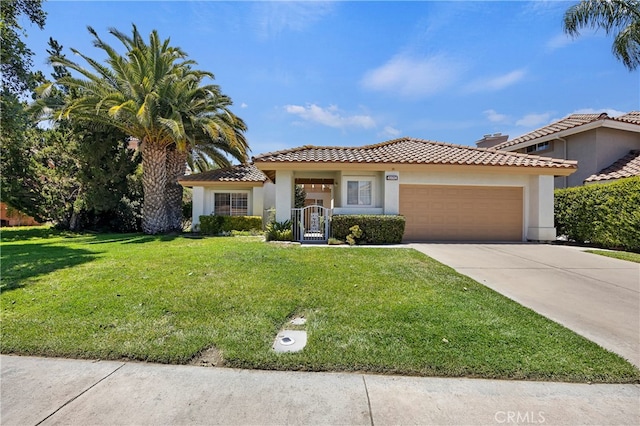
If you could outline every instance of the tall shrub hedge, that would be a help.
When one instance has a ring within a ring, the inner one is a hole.
[[[258,216],[230,216],[208,215],[206,216],[200,216],[200,231],[202,234],[213,235],[218,235],[222,233],[234,231],[241,231],[262,230],[262,217]]]
[[[333,215],[331,224],[332,236],[337,239],[344,240],[352,232],[348,229],[357,224],[362,231],[362,236],[356,241],[361,244],[391,244],[400,243],[404,234],[405,224],[405,220],[404,216],[379,215]]]
[[[590,243],[608,248],[618,248],[633,251],[640,251],[640,177],[635,177],[604,184],[596,184],[555,190],[555,225],[559,235],[566,235],[570,240],[582,243]]]

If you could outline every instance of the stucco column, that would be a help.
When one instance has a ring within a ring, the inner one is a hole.
[[[527,240],[536,241],[552,241],[556,239],[556,230],[554,226],[554,177],[550,175],[530,176],[529,195],[529,221],[527,231]]]
[[[264,194],[263,187],[252,187],[252,210],[251,215],[256,216],[263,216],[264,210]]]
[[[197,230],[199,227],[199,217],[204,214],[204,206],[205,202],[204,197],[205,192],[203,187],[197,186],[192,187],[192,230]]]
[[[399,171],[385,171],[384,176],[384,215],[399,215]]]
[[[291,219],[291,211],[293,204],[294,179],[293,175],[293,171],[286,171],[278,170],[276,172],[275,197],[276,219],[277,222],[282,222]]]

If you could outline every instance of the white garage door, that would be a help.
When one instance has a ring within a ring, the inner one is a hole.
[[[521,241],[523,225],[523,187],[453,186],[429,185],[400,185],[400,214],[406,217],[406,225],[404,239],[408,241]]]

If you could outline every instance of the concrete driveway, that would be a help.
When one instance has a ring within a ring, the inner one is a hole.
[[[569,328],[640,367],[640,264],[614,259],[585,252],[580,248],[565,246],[537,244],[414,244],[410,246],[445,264],[508,297]]]

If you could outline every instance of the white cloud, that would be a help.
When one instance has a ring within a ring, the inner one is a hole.
[[[370,90],[380,91],[412,98],[430,96],[451,86],[458,78],[462,71],[461,65],[456,61],[441,55],[425,58],[415,58],[401,54],[395,56],[383,65],[366,73],[361,81],[363,87]]]
[[[356,127],[368,129],[376,126],[375,120],[370,115],[343,115],[336,105],[332,105],[327,108],[323,108],[315,104],[308,104],[307,106],[293,105],[285,105],[285,111],[290,114],[296,115],[305,120],[310,122],[324,125],[330,127],[343,129],[350,127]]]
[[[248,108],[248,104],[247,104],[243,102],[242,104],[241,102],[240,108]]]
[[[468,86],[467,89],[472,92],[489,91],[496,91],[501,90],[522,80],[526,76],[526,71],[522,69],[518,69],[496,77],[477,79]]]
[[[483,111],[483,112],[489,121],[496,123],[502,123],[507,121],[508,120],[508,116],[504,114],[501,114],[496,111],[492,109],[491,109]]]
[[[552,113],[547,112],[539,114],[531,113],[533,114],[528,114],[517,120],[515,124],[518,126],[531,128],[538,127],[545,124],[549,123]]]
[[[386,137],[395,138],[399,136],[400,136],[401,132],[400,130],[395,128],[391,126],[385,126],[382,131],[377,135],[381,137]]]
[[[546,46],[548,50],[553,51],[564,47],[574,42],[574,40],[571,36],[561,33],[547,41]]]
[[[298,32],[302,31],[332,12],[334,8],[334,2],[296,1],[267,1],[263,2],[258,2],[254,7],[257,18],[258,34],[264,38],[269,38],[287,30]]]
[[[587,27],[588,28],[581,28],[578,37],[574,37],[570,35],[564,33],[560,33],[553,37],[548,40],[545,46],[548,51],[552,51],[563,48],[571,44],[581,42],[588,42],[588,39],[596,37],[600,35],[596,29]]]

